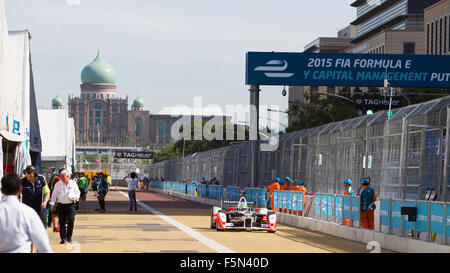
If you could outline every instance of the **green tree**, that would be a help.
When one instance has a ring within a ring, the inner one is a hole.
[[[292,103],[288,112],[293,121],[290,126],[286,130],[286,132],[291,132],[315,127],[335,121],[341,121],[355,117],[354,104],[348,101],[340,98],[329,96],[324,99],[320,97],[320,93],[315,93],[311,95],[305,94],[305,100],[310,102],[307,104],[301,104],[298,100],[297,103]],[[341,88],[337,94],[343,96],[341,93],[348,92],[348,88]]]
[[[159,162],[180,157],[183,155],[183,148],[184,150],[184,155],[187,155],[219,148],[224,147],[230,145],[235,142],[241,141],[248,141],[249,137],[249,130],[248,126],[232,124],[234,132],[232,140],[226,140],[227,130],[227,125],[231,125],[228,123],[221,123],[223,135],[221,140],[216,139],[210,140],[205,139],[203,132],[201,140],[194,140],[194,130],[201,128],[202,132],[207,121],[202,121],[202,123],[196,124],[194,122],[190,123],[191,129],[191,135],[190,140],[184,140],[184,138],[180,139],[174,144],[167,145],[159,149],[153,149],[155,154],[155,158],[154,162]],[[244,134],[242,138],[243,140],[238,139],[239,130],[243,130]],[[212,126],[211,131],[213,133],[217,132],[215,126]],[[182,133],[182,129],[180,129],[180,133]]]

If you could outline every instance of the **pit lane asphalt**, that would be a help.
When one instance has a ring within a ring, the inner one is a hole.
[[[217,252],[212,247],[175,226],[140,206],[137,213],[127,214],[129,202],[126,189],[120,187],[117,191],[110,191],[106,198],[106,205],[107,211],[103,213],[96,212],[97,204],[95,196],[91,191],[88,195],[88,212],[76,214],[73,238],[74,244],[59,245],[59,234],[48,229],[52,247],[55,252],[108,253],[106,252],[123,253],[156,252],[171,253]],[[210,228],[210,220],[211,206],[206,205],[173,197],[168,195],[151,192],[137,192],[137,199],[148,206],[199,234],[203,237],[213,241],[222,246],[238,253],[368,253],[366,245],[329,235],[279,224],[277,233],[269,233],[265,231],[231,231],[219,232]],[[382,249],[381,253],[390,252]]]

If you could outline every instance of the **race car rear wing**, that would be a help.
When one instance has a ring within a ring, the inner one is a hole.
[[[222,200],[222,202],[221,207],[224,208],[228,209],[229,208],[236,208],[239,203],[239,201]],[[252,202],[248,201],[246,202],[249,207],[256,208],[256,202]]]

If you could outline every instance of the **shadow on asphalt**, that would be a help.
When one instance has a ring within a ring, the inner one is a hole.
[[[167,216],[209,216],[211,208],[212,207],[200,204],[200,205],[193,202],[180,201],[176,200],[170,201],[142,201],[142,202]],[[95,209],[99,208],[99,204],[98,201],[92,200],[87,200],[86,203],[87,208],[87,212],[78,211],[77,215],[90,214],[123,214],[127,215],[140,214],[144,215],[152,214],[151,212],[138,205],[137,207],[138,209],[137,213],[135,212],[129,213],[129,201],[118,201],[108,200],[108,196],[106,196],[105,203],[106,212],[95,211]]]

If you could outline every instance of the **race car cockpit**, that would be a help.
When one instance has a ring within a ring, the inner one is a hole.
[[[242,211],[247,211],[249,210],[249,206],[248,205],[245,197],[241,197],[238,203],[237,210]]]

